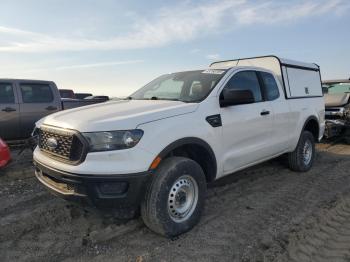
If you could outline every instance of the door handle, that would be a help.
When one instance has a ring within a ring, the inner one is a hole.
[[[49,106],[45,108],[46,110],[50,111],[57,110],[57,107],[51,106]]]
[[[16,111],[16,109],[9,107],[5,107],[7,108],[2,109],[2,111],[7,112],[11,112]]]
[[[259,114],[263,116],[265,115],[269,115],[270,113],[270,111],[266,110],[264,110]]]

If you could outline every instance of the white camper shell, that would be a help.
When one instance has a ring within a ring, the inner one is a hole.
[[[317,64],[300,62],[281,58],[274,56],[264,56],[260,57],[246,58],[241,59],[220,61],[212,63],[209,67],[214,68],[225,68],[239,66],[252,66],[267,69],[273,72],[279,80],[284,88],[286,99],[313,97],[322,97],[322,86],[321,82],[320,69]]]

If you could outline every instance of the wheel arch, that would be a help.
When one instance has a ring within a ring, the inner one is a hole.
[[[314,116],[309,116],[305,121],[303,126],[302,131],[306,130],[312,133],[315,139],[316,142],[317,140],[318,142],[319,138],[320,127],[318,119]]]
[[[205,141],[199,138],[195,137],[187,137],[175,141],[170,144],[163,149],[158,155],[162,160],[168,157],[175,156],[184,156],[189,158],[197,162],[202,168],[205,174],[207,182],[210,182],[215,180],[217,172],[217,162],[215,154],[213,150],[209,144]]]

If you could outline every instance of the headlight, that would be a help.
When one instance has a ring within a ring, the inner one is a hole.
[[[82,133],[89,143],[89,151],[92,152],[104,151],[117,150],[126,149],[134,147],[140,140],[143,135],[143,131],[139,129],[133,129],[135,130],[115,131],[98,132],[86,133]]]

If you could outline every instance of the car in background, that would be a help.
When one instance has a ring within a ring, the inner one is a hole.
[[[9,148],[5,142],[0,138],[0,168],[6,166],[11,159],[10,152]]]
[[[104,102],[105,100],[98,99],[82,100],[67,98],[61,98],[59,91],[55,83],[51,81],[15,79],[0,79],[0,135],[5,141],[14,140],[21,140],[29,138],[34,128],[35,122],[47,115],[63,110],[69,109],[92,104]]]
[[[323,82],[323,89],[325,98],[326,126],[326,130],[325,135],[327,138],[338,137],[343,137],[346,142],[350,144],[350,80],[345,79],[343,80],[331,80]]]
[[[93,96],[91,93],[75,93],[75,98],[78,99],[85,99],[86,97]]]
[[[106,101],[110,100],[109,96],[89,96],[84,99],[89,100],[101,100]]]
[[[75,95],[74,91],[69,89],[59,89],[59,93],[62,99],[63,98],[69,98],[74,99],[76,98]]]

